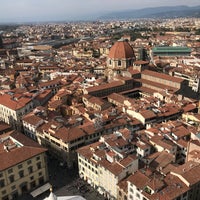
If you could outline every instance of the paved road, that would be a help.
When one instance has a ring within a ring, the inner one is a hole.
[[[90,200],[104,200],[104,197],[98,193],[88,184],[84,181],[79,178],[75,180],[72,183],[67,185],[56,191],[55,192],[56,195],[59,196],[68,196],[79,195],[84,197],[85,199]]]
[[[104,200],[104,197],[103,197],[99,194],[89,185],[84,181],[78,177],[78,169],[76,168],[70,169],[70,170],[65,167],[60,166],[59,161],[58,161],[54,159],[49,159],[48,162],[49,175],[50,179],[49,182],[52,186],[53,188],[53,192],[58,196],[69,196],[80,195],[84,197],[88,200]],[[49,195],[49,190],[36,198],[33,198],[30,194],[26,194],[19,198],[21,200],[42,200]]]

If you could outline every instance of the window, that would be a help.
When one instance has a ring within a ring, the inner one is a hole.
[[[19,174],[20,178],[24,177],[24,171],[22,170],[18,172],[20,173]]]
[[[6,190],[3,190],[2,193],[2,195],[5,195],[6,194]]]
[[[35,181],[34,181],[30,183],[31,187],[31,188],[35,188],[36,186],[36,185]]]
[[[130,192],[133,193],[134,193],[132,188],[130,188]]]
[[[38,175],[41,176],[42,174],[42,172],[39,172]]]
[[[4,187],[5,185],[5,183],[3,179],[1,180],[0,181],[0,188]]]
[[[11,168],[7,170],[9,171],[8,172],[9,174],[13,172],[13,169]]]
[[[121,60],[118,61],[118,66],[121,66]]]
[[[34,176],[32,176],[31,175],[30,180],[33,180],[34,178]]]
[[[133,199],[133,196],[131,195],[128,196],[130,197],[128,198]]]
[[[140,194],[138,193],[136,193],[136,195],[139,199],[140,198]]]
[[[3,197],[2,200],[9,200],[8,195],[7,195]]]
[[[10,183],[14,182],[14,175],[10,175],[12,176],[9,176]]]
[[[29,169],[28,170],[29,174],[32,173],[33,173],[33,167],[31,166],[27,168]]]
[[[40,177],[39,180],[39,184],[43,184],[44,182],[44,181],[43,177]]]
[[[20,164],[19,166],[18,164],[18,169],[21,169],[22,168],[22,164]]]
[[[37,168],[40,169],[41,169],[41,162],[38,162],[37,164]]]
[[[40,160],[40,156],[38,156],[37,155],[36,160]]]
[[[30,161],[29,159],[27,162],[28,165],[32,163],[31,159]]]
[[[16,189],[16,186],[14,184],[11,188],[12,190]]]
[[[0,178],[4,177],[3,176],[2,172],[1,174],[0,172]]]
[[[122,196],[122,194],[120,190],[119,192],[119,196]]]

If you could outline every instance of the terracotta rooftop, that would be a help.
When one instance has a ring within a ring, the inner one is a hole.
[[[86,88],[86,92],[87,91],[89,92],[87,93],[94,92],[102,90],[106,90],[106,89],[120,86],[124,85],[124,82],[122,81],[112,81],[114,82],[102,84],[98,86],[94,86],[92,87]]]
[[[160,199],[161,200],[171,200],[175,199],[189,190],[189,188],[177,177],[170,174],[168,174],[164,179],[166,186],[158,192],[154,193],[153,195],[149,195],[146,193],[144,193],[146,197],[150,200]]]
[[[43,125],[39,127],[38,132],[39,130],[41,135],[42,134],[45,132],[51,134],[51,136],[56,138],[59,139],[60,139],[64,142],[69,142],[79,138],[85,136],[85,135],[84,131],[77,127],[67,128],[60,123],[59,123],[55,121],[51,121],[51,122],[44,124]]]
[[[150,180],[149,177],[148,177],[144,174],[139,171],[136,172],[129,177],[128,180],[131,184],[134,184],[137,188],[142,189],[146,186],[146,183]]]
[[[29,159],[46,151],[46,149],[41,147],[39,144],[33,141],[21,133],[17,132],[18,131],[14,131],[7,134],[0,135],[1,142],[0,143],[0,163],[1,163],[0,167],[0,171],[4,170],[17,164]],[[6,144],[12,144],[9,146],[10,145],[7,146],[7,150],[4,148]]]
[[[6,94],[1,95],[0,93],[0,104],[1,104],[13,110],[17,110],[23,108],[24,106],[32,101],[31,98],[23,97],[21,94],[19,98],[14,97],[14,99],[12,95]]]
[[[27,123],[35,126],[36,125],[42,120],[41,118],[33,114],[29,114],[31,115],[27,115],[23,117],[23,121],[25,121]]]
[[[129,43],[123,40],[120,40],[118,41],[111,47],[108,57],[112,59],[120,59],[135,58],[134,52],[132,47],[131,47]]]
[[[149,70],[144,70],[142,73],[142,74],[147,75],[154,77],[160,78],[166,80],[173,82],[180,83],[184,81],[183,79],[175,77],[165,74]]]
[[[185,180],[186,185],[191,186],[195,184],[200,181],[200,163],[198,163],[191,161],[189,161],[184,164],[180,166],[179,166],[171,172],[172,174],[180,176]]]

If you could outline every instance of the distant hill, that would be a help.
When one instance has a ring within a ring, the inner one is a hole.
[[[121,11],[109,13],[105,15],[100,17],[100,19],[108,19],[106,20],[113,19],[127,19],[150,18],[169,18],[188,17],[200,17],[200,6],[191,7],[185,6],[177,6],[169,7],[171,6],[167,7],[156,7],[140,9],[135,9],[131,10]]]

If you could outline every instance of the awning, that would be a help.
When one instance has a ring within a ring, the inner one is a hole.
[[[39,195],[43,193],[51,188],[51,184],[49,183],[47,183],[42,186],[38,188],[30,193],[33,197],[37,197]]]

